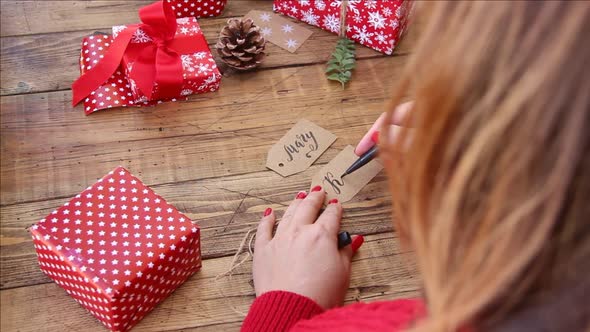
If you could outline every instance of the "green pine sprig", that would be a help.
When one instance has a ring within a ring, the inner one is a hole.
[[[340,82],[342,85],[343,90],[346,83],[350,81],[353,69],[355,68],[355,46],[354,42],[346,38],[340,38],[330,59],[327,64],[326,73],[328,79]]]

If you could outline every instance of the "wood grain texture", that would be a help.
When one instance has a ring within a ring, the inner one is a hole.
[[[139,331],[166,331],[193,328],[207,328],[211,330],[237,330],[243,317],[230,308],[246,312],[255,295],[252,286],[250,263],[244,264],[237,269],[232,277],[215,280],[216,276],[226,271],[233,257],[205,260],[202,270],[193,276],[150,314],[143,319],[135,329]],[[419,282],[415,277],[415,269],[411,263],[411,254],[401,251],[394,233],[389,232],[367,237],[365,243],[353,260],[351,282],[346,298],[346,304],[358,301],[373,301],[418,296]],[[51,283],[1,291],[2,312],[1,327],[2,331],[90,331],[104,331],[104,327],[55,284]]]
[[[307,190],[310,175],[302,174],[283,179],[273,186],[263,185],[269,178],[268,171],[251,174],[231,176],[201,181],[188,181],[180,183],[150,186],[155,191],[181,210],[202,227],[202,253],[204,259],[233,255],[241,242],[246,231],[258,221],[265,208],[272,207],[280,217],[298,190]],[[1,269],[0,288],[4,289],[51,282],[39,269],[35,253],[30,236],[25,228],[32,224],[69,199],[56,199],[44,201],[13,205],[2,208]],[[380,175],[353,200],[344,205],[343,228],[354,234],[375,234],[391,231],[390,197],[385,193],[385,175]],[[308,172],[316,172],[322,165],[314,165]]]
[[[0,65],[10,70],[3,70],[0,87],[0,95],[9,95],[70,89],[71,84],[79,75],[79,55],[82,38],[98,30],[109,33],[112,25],[128,23],[136,23],[137,17],[131,22],[117,22],[90,30],[86,30],[7,37],[1,38],[2,45],[0,56]],[[333,49],[337,39],[336,35],[288,18],[292,21],[305,26],[314,32],[312,36],[300,47],[296,53],[290,53],[271,43],[267,43],[266,51],[267,55],[260,68],[267,69],[289,66],[299,66],[309,64],[326,63]],[[199,21],[205,36],[212,49],[217,40],[219,32],[226,22],[226,17],[203,19]],[[231,15],[244,16],[250,8],[257,9],[272,10],[271,2],[255,2],[254,6],[245,5],[250,1],[230,1],[227,7],[232,7]],[[416,37],[419,31],[410,32],[396,50],[395,55],[403,55],[408,53],[408,48]],[[357,56],[360,59],[384,57],[384,55],[365,47],[359,46]],[[120,7],[134,7],[130,4],[121,4]],[[214,51],[215,59],[219,60],[217,55]],[[67,2],[59,2],[60,6]],[[224,10],[224,16],[228,15]]]
[[[114,25],[138,23],[138,9],[155,1],[149,0],[133,0],[129,1],[117,0],[89,1],[21,1],[7,0],[0,2],[2,11],[1,30],[1,36],[20,36],[34,34],[44,34],[58,32],[109,28]],[[225,9],[219,17],[224,18],[244,15],[250,9],[265,9],[270,7],[269,2],[264,0],[250,1],[229,1]]]
[[[357,142],[381,112],[417,40],[423,23],[418,19],[392,57],[386,57],[365,47],[358,46],[358,65],[350,85],[344,91],[337,83],[326,81],[324,74],[325,63],[338,37],[314,27],[312,36],[294,55],[268,43],[268,56],[259,70],[248,73],[225,71],[220,92],[191,96],[188,102],[168,103],[152,108],[111,110],[85,116],[80,107],[72,109],[70,85],[78,76],[78,53],[82,37],[96,31],[108,31],[112,25],[137,22],[137,8],[153,1],[110,1],[1,1],[0,76],[0,243],[0,331],[105,331],[99,323],[39,270],[28,227],[118,165],[124,166],[202,227],[203,269],[146,317],[135,330],[145,331],[203,331],[238,330],[243,318],[230,308],[246,311],[253,298],[250,262],[239,268],[231,280],[224,279],[220,282],[228,298],[220,296],[213,277],[226,270],[244,234],[269,205],[281,215],[297,191],[308,189],[311,177],[345,146]],[[382,172],[352,200],[344,205],[343,228],[353,233],[368,235],[366,243],[354,260],[352,280],[346,303],[362,300],[372,301],[417,295],[418,282],[410,253],[401,252],[391,225],[391,206],[385,176]],[[340,137],[307,171],[285,178],[265,168],[266,152],[300,118],[307,118]],[[272,1],[230,0],[222,17],[199,20],[210,46],[228,17],[240,17],[252,9],[271,10]]]
[[[349,144],[354,145],[382,111],[389,92],[406,61],[402,56],[358,61],[355,79],[346,91],[323,77],[323,64],[256,72],[225,78],[220,92],[193,96],[191,102],[165,104],[152,108],[103,111],[86,117],[80,109],[73,110],[69,107],[70,97],[69,92],[26,95],[2,98],[2,130],[0,134],[2,150],[2,205],[72,196],[109,170],[121,163],[151,185],[265,171],[266,150],[301,118],[306,118],[331,131],[339,137],[331,153]]]

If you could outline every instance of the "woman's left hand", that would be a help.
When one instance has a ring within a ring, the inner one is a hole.
[[[352,250],[350,244],[340,250],[337,245],[337,235],[339,231],[342,209],[340,203],[331,201],[323,212],[319,214],[325,198],[325,193],[320,186],[313,188],[309,195],[304,192],[299,193],[287,209],[278,226],[274,237],[275,214],[271,209],[267,209],[259,225],[256,236],[253,269],[254,284],[257,296],[273,290],[290,291],[310,298],[325,309],[341,305],[349,285],[351,266]]]

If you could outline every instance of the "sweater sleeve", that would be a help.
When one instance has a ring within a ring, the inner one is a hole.
[[[323,312],[324,311],[317,303],[310,299],[301,295],[295,293],[284,291],[272,291],[263,294],[254,301],[241,327],[241,332],[268,331],[287,331],[296,323],[301,320],[310,318]]]

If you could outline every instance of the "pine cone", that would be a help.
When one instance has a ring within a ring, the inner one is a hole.
[[[264,56],[265,41],[260,32],[260,28],[254,24],[252,19],[248,18],[243,20],[234,18],[228,20],[228,24],[221,30],[219,40],[216,45],[216,48],[223,61],[230,66],[239,70],[247,70],[258,66]]]

